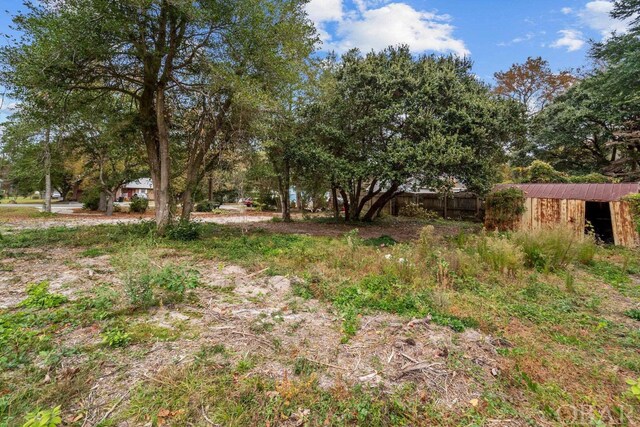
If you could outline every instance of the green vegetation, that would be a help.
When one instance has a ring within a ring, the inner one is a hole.
[[[413,382],[388,392],[347,383],[320,388],[319,377],[327,367],[311,357],[289,353],[270,337],[285,324],[280,310],[261,315],[246,329],[295,375],[295,379],[270,379],[260,373],[264,362],[260,356],[236,352],[222,343],[213,342],[194,354],[193,360],[154,374],[154,379],[137,384],[113,420],[149,420],[179,425],[185,420],[201,419],[203,411],[212,422],[229,425],[251,425],[301,417],[309,424],[358,425],[410,424],[419,419],[432,425],[481,425],[490,419],[512,418],[516,412],[527,419],[555,423],[554,408],[585,403],[604,410],[611,402],[627,411],[638,406],[625,381],[640,376],[640,364],[636,352],[640,337],[635,328],[610,315],[611,310],[637,320],[637,310],[624,310],[606,302],[613,298],[627,298],[633,304],[640,303],[634,276],[639,270],[637,252],[595,246],[591,237],[580,238],[554,230],[527,235],[516,233],[456,233],[442,237],[439,224],[425,226],[416,242],[403,243],[384,236],[367,240],[354,231],[340,238],[277,234],[202,223],[198,240],[179,240],[158,236],[145,224],[18,232],[6,235],[0,246],[5,258],[38,246],[66,248],[90,255],[102,248],[123,282],[117,291],[108,283],[98,284],[89,295],[70,300],[48,291],[46,283],[29,286],[27,296],[15,308],[0,310],[0,359],[6,374],[0,386],[10,391],[0,402],[0,416],[8,417],[10,427],[24,422],[23,414],[38,408],[62,405],[63,415],[72,399],[81,399],[88,385],[81,384],[100,361],[120,357],[139,357],[156,345],[170,345],[201,333],[168,318],[161,325],[149,319],[155,310],[130,310],[158,306],[185,312],[204,303],[187,297],[189,289],[208,287],[191,263],[210,263],[212,270],[229,261],[255,271],[266,269],[272,274],[290,274],[301,278],[293,283],[293,295],[323,301],[340,321],[340,336],[345,344],[357,339],[368,316],[390,312],[406,322],[416,318],[447,327],[454,338],[472,328],[496,338],[502,372],[494,384],[483,386],[478,406],[446,411],[415,392]],[[47,372],[56,373],[61,361],[74,354],[83,356],[77,381],[41,383]],[[61,348],[56,345],[60,332],[90,327],[97,339],[93,344]],[[453,354],[447,363],[460,370],[465,358]],[[10,382],[11,375],[25,376],[20,384]],[[107,252],[98,242],[112,239]],[[590,368],[604,364],[615,371]],[[218,293],[223,300],[231,296],[226,290]],[[514,392],[520,397],[516,403],[508,399]],[[170,260],[178,253],[181,261]]]
[[[485,199],[486,217],[486,227],[492,230],[497,229],[501,231],[512,229],[514,224],[525,211],[525,196],[522,190],[515,188],[507,188],[490,193]]]
[[[30,412],[26,417],[26,421],[22,427],[55,427],[59,426],[63,422],[60,416],[61,410],[60,405],[54,408],[49,410],[43,410],[35,412]]]
[[[137,213],[145,213],[147,210],[149,206],[149,200],[145,197],[141,197],[135,196],[131,199],[129,210],[130,208],[130,212]]]

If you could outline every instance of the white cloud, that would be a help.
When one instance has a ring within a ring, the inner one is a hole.
[[[550,46],[554,48],[566,48],[567,51],[570,52],[576,51],[582,48],[586,43],[581,32],[576,30],[568,29],[564,29],[566,30],[561,30],[557,33],[562,36],[550,45]]]
[[[563,7],[561,10],[562,13],[567,15],[573,13],[573,9],[569,7]]]
[[[340,52],[356,47],[365,52],[372,50],[381,50],[391,45],[408,44],[414,52],[434,51],[439,52],[451,52],[461,56],[470,54],[464,42],[453,35],[454,28],[449,22],[450,16],[415,9],[406,3],[390,3],[378,7],[384,0],[355,0],[356,10],[345,11],[341,0],[312,0],[307,6],[307,12],[316,25],[323,43],[323,50],[333,50]],[[327,29],[327,23],[336,23],[333,37]]]
[[[331,21],[338,21],[342,19],[343,15],[343,7],[342,0],[311,0],[306,6],[306,11],[309,17],[314,23],[319,24]]]
[[[604,0],[595,0],[587,3],[584,8],[579,11],[578,15],[583,24],[590,28],[600,32],[603,37],[608,37],[612,32],[625,33],[628,27],[628,22],[611,18],[610,14],[613,8],[613,2]]]
[[[536,33],[530,32],[526,34],[527,35],[517,37],[508,42],[501,42],[496,45],[503,47],[521,43],[529,41],[536,37]],[[543,32],[540,33],[543,34]]]

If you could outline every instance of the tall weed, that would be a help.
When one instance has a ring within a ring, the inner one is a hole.
[[[569,264],[576,262],[587,264],[591,263],[595,255],[597,246],[592,235],[577,236],[573,230],[565,227],[543,228],[532,232],[521,232],[514,234],[513,239],[522,248],[527,266],[546,271],[551,271],[565,268]]]
[[[524,256],[521,249],[506,237],[496,237],[483,235],[477,240],[477,252],[481,260],[493,270],[506,275],[514,275],[522,268]]]

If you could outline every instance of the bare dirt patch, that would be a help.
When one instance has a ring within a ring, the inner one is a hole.
[[[163,381],[157,373],[191,363],[202,348],[221,344],[236,361],[250,356],[256,363],[249,375],[264,375],[278,379],[295,376],[294,364],[301,359],[318,372],[320,385],[327,388],[346,383],[380,387],[391,392],[406,383],[412,383],[424,398],[451,409],[467,409],[500,374],[503,362],[490,337],[473,330],[460,333],[430,323],[429,319],[409,319],[387,314],[371,314],[361,318],[361,329],[346,343],[342,342],[341,317],[330,305],[313,299],[306,300],[293,295],[292,290],[297,278],[278,276],[268,277],[259,272],[250,272],[238,266],[200,261],[191,265],[201,272],[202,285],[183,303],[132,313],[127,323],[130,328],[143,326],[168,331],[171,338],[167,340],[154,336],[119,349],[111,349],[102,345],[99,324],[65,328],[54,337],[58,347],[81,349],[79,354],[65,356],[57,369],[46,373],[49,381],[67,381],[77,375],[84,374],[90,391],[65,408],[65,420],[82,419],[85,425],[94,425],[106,416],[116,416],[127,407],[130,392],[137,383]],[[44,251],[29,251],[36,257],[11,258],[15,270],[2,275],[0,286],[0,308],[14,307],[24,296],[27,283],[47,280],[51,282],[51,291],[65,294],[71,299],[90,294],[99,282],[122,294],[122,286],[108,256],[83,258],[74,250],[51,249]],[[89,364],[88,359],[92,351],[105,354],[97,364]]]

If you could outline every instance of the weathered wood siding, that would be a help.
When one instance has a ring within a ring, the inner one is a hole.
[[[525,210],[519,221],[518,228],[524,231],[532,231],[564,224],[574,230],[578,234],[584,233],[585,225],[585,202],[580,200],[547,199],[535,198],[527,198],[525,201]]]
[[[615,245],[619,245],[629,247],[634,247],[640,245],[640,238],[638,235],[628,204],[623,201],[613,201],[609,203],[613,229],[614,241]]]

